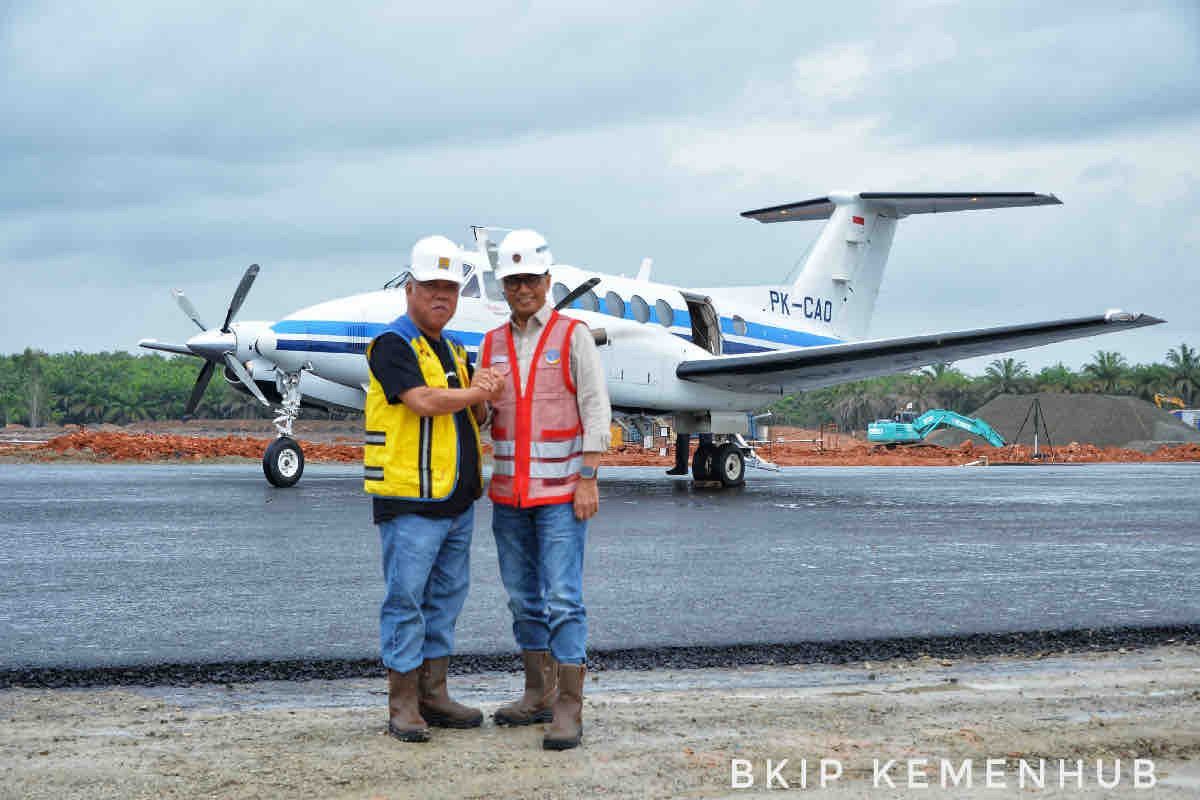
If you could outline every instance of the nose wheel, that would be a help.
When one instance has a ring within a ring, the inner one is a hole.
[[[285,436],[276,439],[267,447],[263,459],[263,471],[268,481],[275,487],[284,488],[293,486],[302,477],[304,466],[304,459],[301,447],[294,439]]]

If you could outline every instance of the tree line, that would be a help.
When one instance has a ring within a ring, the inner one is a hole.
[[[0,356],[0,413],[5,424],[17,423],[33,427],[49,424],[123,424],[136,421],[181,418],[202,362],[194,358],[161,356],[156,354],[136,355],[125,352],[48,354],[27,348],[22,354]],[[216,375],[209,385],[196,411],[196,416],[210,418],[251,418],[267,416],[269,412],[254,399],[235,390]]]
[[[937,364],[916,372],[866,380],[786,397],[772,404],[773,422],[810,427],[833,421],[843,430],[859,430],[875,419],[889,417],[911,401],[917,409],[941,407],[968,414],[998,394],[1041,392],[1127,394],[1150,400],[1157,394],[1180,397],[1190,408],[1200,403],[1200,352],[1184,343],[1168,352],[1164,363],[1130,365],[1119,352],[1099,351],[1077,372],[1060,363],[1032,374],[1025,362],[1010,358],[994,360],[981,376],[969,376],[950,364]],[[192,358],[121,352],[48,354],[28,348],[22,353],[0,357],[0,411],[4,424],[17,423],[33,427],[49,424],[123,423],[180,418],[201,364]],[[267,418],[272,412],[218,378],[210,382],[195,415],[207,418]]]

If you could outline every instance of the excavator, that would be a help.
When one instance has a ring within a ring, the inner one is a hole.
[[[933,409],[917,415],[911,404],[891,420],[878,420],[868,426],[868,441],[892,447],[923,442],[929,434],[941,427],[953,427],[981,437],[994,447],[1005,447],[1005,440],[984,420],[965,416],[945,409]]]
[[[1156,393],[1154,396],[1154,401],[1157,407],[1161,409],[1167,406],[1174,406],[1180,409],[1185,409],[1186,405],[1180,397],[1172,396]]]

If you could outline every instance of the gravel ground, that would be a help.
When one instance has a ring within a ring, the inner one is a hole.
[[[385,735],[386,691],[380,678],[56,690],[12,689],[0,692],[0,796],[30,798],[229,797],[430,798],[453,797],[733,797],[766,795],[766,759],[790,761],[779,774],[799,790],[801,760],[809,762],[809,790],[836,797],[954,796],[1019,797],[1194,797],[1200,785],[1200,645],[1174,644],[1113,652],[946,658],[927,656],[851,663],[706,669],[602,670],[589,676],[585,706],[585,747],[572,752],[542,752],[539,728],[436,731],[430,744],[406,746]],[[452,692],[491,713],[519,683],[511,673],[484,672],[452,679]],[[964,759],[973,759],[972,790],[938,789],[940,758],[959,770]],[[1045,790],[1020,789],[1017,759],[1049,759]],[[1151,759],[1157,786],[1150,791],[1134,789],[1129,771],[1133,758]],[[1086,761],[1082,790],[1071,777],[1060,790],[1056,771],[1059,758]],[[927,758],[930,788],[909,788],[905,760]],[[748,759],[756,785],[745,790],[731,787],[731,759]],[[840,763],[843,775],[823,789],[817,785],[817,760]],[[899,761],[886,773],[897,788],[873,786],[873,759]],[[1097,758],[1108,781],[1119,758],[1123,776],[1117,790],[1100,789],[1094,773]],[[1005,788],[985,788],[986,758],[1008,759],[995,777]]]

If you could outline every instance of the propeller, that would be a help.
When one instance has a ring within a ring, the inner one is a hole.
[[[210,361],[206,361],[202,367],[193,388],[192,392],[186,405],[183,416],[186,420],[192,417],[208,385],[215,367],[215,362]]]
[[[265,406],[269,406],[270,402],[258,387],[252,377],[246,369],[238,360],[234,354],[227,351],[224,355],[224,361],[227,367],[237,376],[240,381],[251,393],[256,398]],[[213,363],[209,361],[209,366]]]
[[[578,286],[556,303],[554,309],[558,311],[568,306],[577,299],[600,283],[601,279],[594,276]]]
[[[224,364],[257,400],[267,406],[271,405],[249,373],[235,356],[236,340],[231,325],[255,280],[260,269],[259,265],[253,263],[245,272],[233,295],[221,328],[217,331],[211,331],[202,321],[195,307],[182,291],[175,289],[172,293],[181,309],[201,330],[202,334],[192,338],[186,346],[190,353],[207,359],[198,375],[184,410],[184,418],[190,418],[197,408],[210,381],[218,361]],[[173,352],[179,352],[179,346],[171,346]],[[166,345],[151,349],[169,349]]]
[[[209,329],[201,320],[195,307],[180,289],[173,289],[172,293],[180,307],[189,318],[203,331]]]
[[[240,282],[232,299],[223,325],[221,329],[222,333],[229,333],[232,320],[240,309],[249,291],[255,280],[260,269],[259,265],[253,264],[248,267]]]

